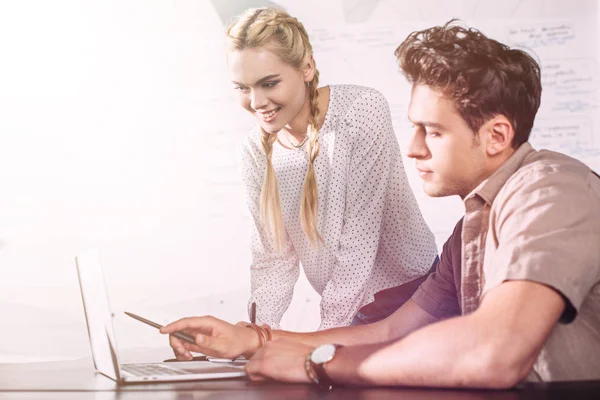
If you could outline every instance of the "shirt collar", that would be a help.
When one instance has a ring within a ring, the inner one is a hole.
[[[529,142],[525,142],[512,154],[510,158],[503,163],[493,174],[482,182],[470,193],[465,198],[464,203],[476,196],[481,197],[490,206],[499,192],[508,180],[522,165],[524,160],[532,153],[536,152]]]

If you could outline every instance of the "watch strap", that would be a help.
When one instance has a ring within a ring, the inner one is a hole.
[[[322,388],[327,390],[331,390],[335,384],[333,382],[326,372],[324,366],[327,363],[320,364],[312,363],[317,379],[317,385]]]
[[[315,385],[319,385],[319,380],[313,367],[313,364],[311,360],[312,353],[309,353],[305,359],[305,367],[307,374],[309,378]]]
[[[325,366],[330,360],[326,362],[322,363],[314,363],[311,358],[312,353],[310,353],[306,360],[307,362],[307,373],[312,380],[317,385],[321,388],[326,390],[330,390],[334,387],[334,383],[329,376],[325,370]],[[336,350],[344,346],[338,344],[334,344]],[[309,374],[309,369],[314,374],[312,377],[310,372]]]

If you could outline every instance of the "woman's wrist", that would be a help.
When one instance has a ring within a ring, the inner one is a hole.
[[[272,339],[272,335],[270,327],[268,325],[264,325],[260,326],[255,324],[250,323],[246,323],[245,327],[249,336],[249,347],[244,353],[245,358],[249,358],[269,341]]]

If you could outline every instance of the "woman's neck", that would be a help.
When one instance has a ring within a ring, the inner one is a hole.
[[[311,115],[309,94],[307,91],[307,96],[303,106],[295,118],[290,121],[285,127],[286,132],[295,138],[300,143],[306,135]],[[319,94],[317,101],[317,107],[318,111],[317,120],[317,126],[320,127],[324,118],[329,102],[329,86],[318,88]]]
[[[309,94],[307,90],[307,95],[305,99],[304,103],[301,109],[298,113],[284,128],[287,133],[292,136],[298,141],[302,141],[306,135],[310,118],[310,103]]]

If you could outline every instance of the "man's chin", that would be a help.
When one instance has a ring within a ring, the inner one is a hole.
[[[436,197],[445,197],[454,195],[451,190],[448,190],[442,187],[437,186],[430,183],[424,183],[423,187],[424,193],[430,197],[438,198]]]

